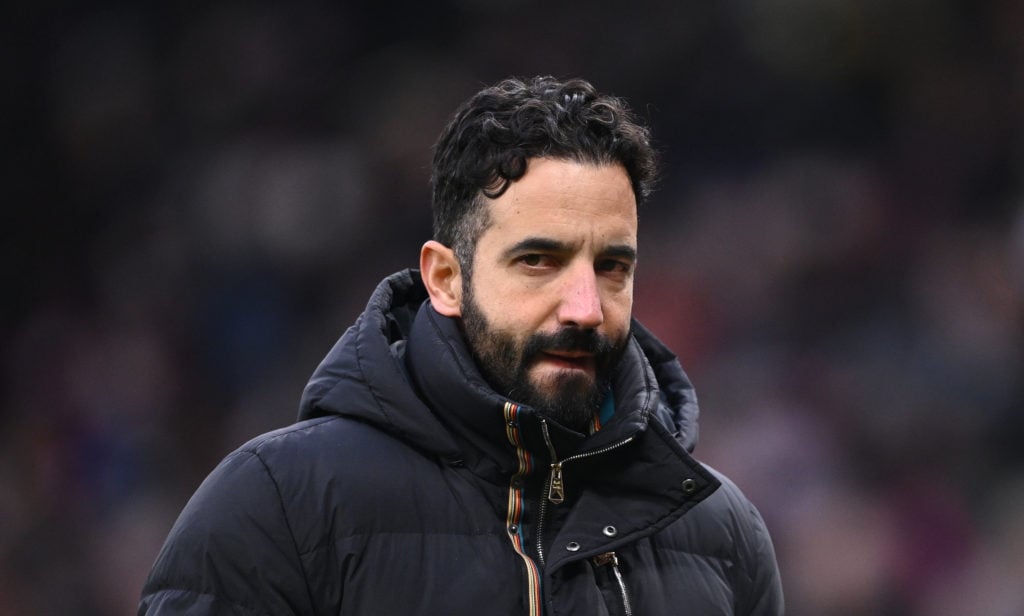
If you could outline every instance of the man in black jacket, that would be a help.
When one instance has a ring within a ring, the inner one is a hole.
[[[435,236],[422,247],[419,266],[383,280],[360,318],[347,330],[313,375],[303,395],[298,424],[256,438],[226,458],[199,488],[177,520],[145,586],[138,614],[511,614],[700,614],[782,614],[782,589],[771,541],[758,511],[727,478],[695,460],[697,406],[691,385],[672,353],[630,316],[637,249],[637,204],[649,194],[656,162],[647,134],[621,100],[597,93],[586,81],[537,78],[526,82],[510,79],[479,92],[458,110],[436,144],[432,178]]]

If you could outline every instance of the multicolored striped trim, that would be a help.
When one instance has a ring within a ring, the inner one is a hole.
[[[608,391],[599,410],[594,414],[590,427],[590,435],[600,430],[602,426],[608,423],[614,415],[615,411],[614,396]]]
[[[518,421],[519,405],[507,401],[504,406],[504,413],[507,437],[510,443],[515,446],[518,460],[518,468],[510,483],[506,528],[515,550],[525,562],[528,584],[529,616],[542,616],[541,594],[541,583],[539,571],[533,559],[526,553],[522,528],[525,478],[533,468],[533,458],[522,446]]]

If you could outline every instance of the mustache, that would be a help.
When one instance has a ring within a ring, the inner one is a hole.
[[[526,343],[522,355],[523,360],[531,361],[544,351],[584,352],[599,357],[607,356],[615,351],[618,345],[610,339],[600,334],[596,330],[565,327],[552,334],[536,333],[530,336]]]

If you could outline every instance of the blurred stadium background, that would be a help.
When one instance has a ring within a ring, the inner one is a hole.
[[[429,231],[429,147],[455,105],[482,86],[508,75],[585,76],[602,89],[625,97],[652,126],[666,165],[660,190],[642,212],[636,314],[678,352],[703,402],[699,457],[730,474],[758,504],[773,530],[791,615],[1018,615],[1024,613],[1024,369],[1024,4],[1015,1],[871,0],[641,1],[598,7],[526,0],[437,2],[255,3],[21,3],[4,26],[5,123],[0,410],[0,614],[132,614],[144,576],[179,509],[214,463],[254,434],[292,422],[306,377],[363,305],[378,278],[412,264]]]

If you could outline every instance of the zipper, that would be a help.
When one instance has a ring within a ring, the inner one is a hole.
[[[543,546],[544,524],[546,517],[548,502],[557,505],[564,502],[565,490],[562,468],[565,463],[602,454],[618,448],[629,443],[634,439],[633,435],[603,448],[576,454],[560,461],[557,456],[549,431],[546,419],[541,418],[541,429],[551,460],[550,472],[544,483],[538,509],[538,518],[536,532],[536,544],[538,559],[541,566],[545,566],[545,559]]]
[[[551,463],[549,477],[545,484],[545,491],[547,495],[547,500],[554,504],[560,504],[564,501],[565,493],[565,488],[563,474],[563,466],[568,462],[603,454],[623,446],[631,442],[635,437],[631,436],[620,441],[599,449],[579,453],[559,461],[550,436],[546,419],[541,419],[542,433],[551,458]]]
[[[610,551],[593,557],[592,561],[595,566],[604,566],[611,565],[618,587],[623,606],[625,616],[632,616],[632,608],[625,582],[623,577],[619,568],[619,562],[615,551]]]
[[[539,500],[538,513],[538,518],[536,528],[536,550],[539,562],[542,567],[545,566],[545,559],[543,546],[544,524],[546,518],[548,499],[542,496]],[[548,491],[549,487],[550,477],[546,481],[542,493],[542,495]]]

